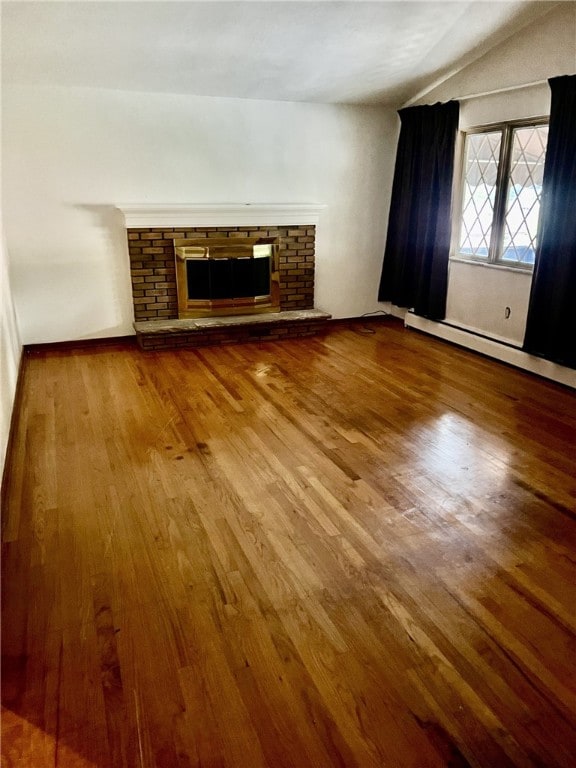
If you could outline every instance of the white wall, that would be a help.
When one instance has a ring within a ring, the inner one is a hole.
[[[11,419],[22,347],[20,341],[10,286],[10,281],[8,263],[8,254],[3,234],[0,238],[0,402],[0,478],[3,471],[9,435]]]
[[[442,82],[420,99],[420,103],[429,103],[516,86],[522,83],[530,83],[563,74],[573,74],[576,64],[576,1],[551,3],[550,11],[493,48],[487,53]]]
[[[319,105],[136,93],[88,89],[7,86],[4,90],[4,201],[7,237],[13,262],[13,288],[24,344],[131,334],[133,318],[127,252],[122,217],[113,211],[114,203],[319,203],[328,205],[318,228],[317,250],[316,305],[338,317],[354,316],[378,309],[377,287],[381,266],[389,190],[395,154],[397,123],[394,112],[385,108]]]
[[[535,82],[559,75],[576,73],[576,2],[558,4],[547,15],[522,30],[513,37],[427,94],[419,103],[431,103],[453,99],[461,99],[460,129],[473,126],[550,114],[550,90],[547,83],[474,98],[467,98],[472,95]],[[531,282],[531,276],[504,268],[453,261],[450,265],[446,322],[518,346],[523,343]],[[506,307],[510,307],[510,315],[506,317]]]

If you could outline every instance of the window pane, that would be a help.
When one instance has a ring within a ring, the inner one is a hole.
[[[497,174],[501,140],[501,131],[480,134],[469,134],[466,139],[465,160],[465,171],[461,229],[459,251],[462,255],[488,258],[493,218]]]
[[[518,128],[513,131],[512,149],[505,218],[503,247],[501,259],[510,263],[532,265],[534,262],[545,156],[548,133],[548,126],[532,126],[524,128]]]

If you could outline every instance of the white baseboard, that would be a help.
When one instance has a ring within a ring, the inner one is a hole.
[[[406,327],[412,328],[446,340],[514,366],[552,380],[563,385],[576,389],[576,371],[529,354],[518,348],[442,322],[432,321],[409,312],[405,316],[404,320]]]

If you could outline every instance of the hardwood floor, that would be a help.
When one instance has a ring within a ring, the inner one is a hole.
[[[127,342],[79,351],[42,350],[27,354],[20,416],[12,452],[3,527],[3,767],[301,768],[574,767],[576,760],[576,393],[384,321],[331,329],[325,338],[144,354]]]

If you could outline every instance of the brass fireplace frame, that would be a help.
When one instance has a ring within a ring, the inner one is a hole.
[[[240,237],[190,238],[174,240],[174,246],[179,319],[187,318],[280,312],[280,305],[279,253],[280,247],[280,238],[268,237]],[[189,299],[188,294],[187,261],[192,260],[251,258],[261,258],[266,250],[266,257],[271,259],[270,270],[270,293],[251,297],[242,297],[227,299]]]

